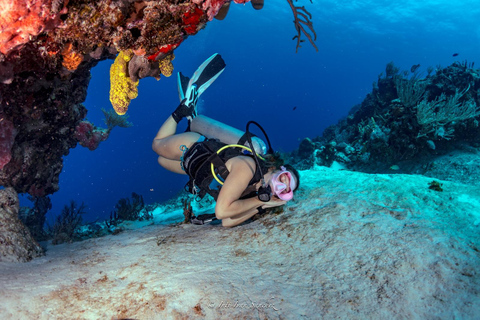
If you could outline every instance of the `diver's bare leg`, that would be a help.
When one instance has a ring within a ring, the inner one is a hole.
[[[193,132],[187,132],[176,134],[177,124],[173,118],[174,117],[170,116],[164,123],[159,130],[156,136],[153,141],[152,148],[158,155],[167,160],[174,160],[179,161],[184,152],[180,148],[183,144],[189,149],[193,143],[197,142],[200,137],[200,134]],[[170,170],[169,168],[166,169]]]
[[[167,159],[163,157],[159,156],[158,159],[158,163],[164,168],[172,172],[180,174],[186,174],[184,170],[181,167],[181,161]]]
[[[173,135],[176,133],[177,125],[178,125],[171,115],[170,115],[162,125],[154,139],[154,140],[158,139],[162,139]]]

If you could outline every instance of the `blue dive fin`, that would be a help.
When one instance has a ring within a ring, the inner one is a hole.
[[[226,65],[219,53],[215,53],[201,64],[195,72],[189,82],[188,88],[192,87],[194,83],[197,87],[199,97],[218,77],[224,70]]]
[[[191,79],[178,72],[177,82],[180,102],[187,98],[187,104],[197,100],[200,95],[212,84],[224,70],[226,65],[221,56],[217,53],[216,53],[203,62],[194,73]]]

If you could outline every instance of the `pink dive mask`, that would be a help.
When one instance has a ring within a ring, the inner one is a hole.
[[[293,197],[293,191],[296,187],[296,183],[294,179],[293,180],[292,175],[289,171],[288,172],[284,166],[281,166],[281,171],[278,172],[273,175],[271,180],[273,188],[274,193],[282,200],[287,201],[291,200]],[[290,182],[290,188],[289,192],[285,192],[286,188],[287,190],[287,186],[285,183],[281,182],[281,179],[282,175],[287,175],[288,178]]]

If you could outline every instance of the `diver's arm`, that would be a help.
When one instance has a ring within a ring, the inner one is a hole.
[[[220,191],[215,209],[215,213],[217,218],[222,220],[222,225],[230,227],[240,224],[250,218],[258,212],[258,207],[269,207],[283,205],[286,201],[278,200],[273,200],[267,203],[261,201],[256,197],[240,200],[241,195],[248,185],[254,174],[255,170],[255,162],[249,157],[234,157],[228,161],[227,166],[230,172]]]
[[[251,199],[237,200],[236,206],[240,202],[242,206],[250,207],[250,204],[254,207],[245,211],[229,217],[224,217],[220,218],[215,206],[215,214],[217,218],[222,220],[222,226],[227,227],[233,227],[249,219],[258,213],[258,209],[263,203],[259,200],[255,198],[249,198]],[[254,199],[261,203],[254,203]]]
[[[225,227],[232,227],[237,225],[247,220],[259,212],[258,207],[258,206],[248,211],[235,215],[231,217],[222,219],[222,225]],[[274,197],[273,197],[271,201],[267,202],[261,202],[261,205],[262,209],[270,208],[283,205],[287,202]]]

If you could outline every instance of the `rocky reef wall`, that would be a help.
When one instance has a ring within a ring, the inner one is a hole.
[[[90,77],[90,69],[102,60],[115,58],[118,52],[128,52],[131,62],[122,69],[118,69],[113,78],[111,100],[114,107],[126,100],[130,93],[121,86],[122,82],[135,82],[144,77],[160,78],[160,74],[171,73],[173,52],[188,36],[194,35],[206,25],[227,1],[181,1],[173,0],[139,1],[126,0],[106,1],[82,0],[78,1],[58,0],[0,0],[0,185],[11,187],[19,193],[28,193],[33,196],[41,197],[58,191],[58,178],[62,168],[62,158],[80,142],[91,141],[95,143],[82,144],[94,150],[106,136],[97,139],[93,136],[99,132],[92,124],[87,131],[80,123],[88,113],[82,103],[85,99]],[[119,114],[127,109],[114,108]],[[123,76],[118,77],[118,72],[123,72]]]
[[[18,217],[19,209],[19,201],[17,193],[11,188],[0,190],[0,261],[17,262],[26,262],[36,257],[43,255],[43,250],[37,242],[32,237],[29,230],[23,224]]]

